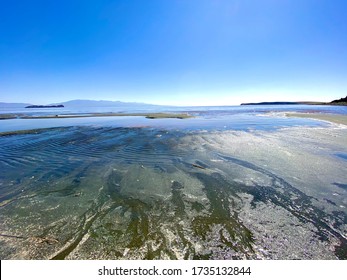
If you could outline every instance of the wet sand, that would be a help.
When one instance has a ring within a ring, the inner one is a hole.
[[[50,115],[34,116],[23,114],[0,114],[0,120],[15,119],[48,119],[71,118],[76,118],[99,117],[112,117],[112,116],[116,117],[123,116],[121,117],[128,116],[141,116],[145,117],[149,119],[157,119],[170,118],[183,119],[192,118],[193,116],[183,113],[89,113],[87,114],[64,114]]]
[[[308,113],[286,113],[286,117],[291,117],[308,118],[326,121],[335,123],[340,124],[347,125],[347,115],[328,114]]]

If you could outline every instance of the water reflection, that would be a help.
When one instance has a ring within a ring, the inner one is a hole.
[[[43,129],[0,137],[0,180],[1,244],[0,255],[2,259],[30,258],[37,259],[226,259],[291,258],[293,251],[274,252],[264,248],[282,237],[293,241],[287,230],[295,237],[295,228],[301,228],[307,238],[301,240],[303,248],[295,253],[300,258],[346,258],[346,240],[342,232],[346,222],[346,213],[330,203],[328,211],[312,197],[307,195],[288,180],[251,161],[225,153],[225,141],[232,139],[228,133],[202,132],[153,128],[136,128],[92,127],[83,126]],[[258,209],[267,206],[261,213],[265,216],[273,211],[282,216],[283,222],[291,227],[285,230],[278,225],[276,215],[266,221],[277,237],[260,237],[262,231],[253,227],[248,221],[252,220],[257,226],[262,225],[264,217],[257,216]],[[244,218],[246,213],[253,213],[253,217]]]

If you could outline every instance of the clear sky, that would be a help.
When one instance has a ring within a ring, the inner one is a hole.
[[[254,101],[330,101],[347,95],[347,1],[343,0],[159,0],[121,0],[92,0],[58,1],[37,0],[23,1],[1,1],[0,10],[0,101],[45,104],[76,99],[115,100],[170,105],[230,105]]]

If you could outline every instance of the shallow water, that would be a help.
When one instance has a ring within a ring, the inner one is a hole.
[[[282,112],[289,111],[317,113],[319,112],[324,113],[343,114],[347,114],[347,106],[310,105],[277,105],[235,106],[187,106],[183,107],[175,106],[147,106],[132,107],[117,106],[109,107],[75,107],[67,106],[63,108],[26,108],[0,107],[0,114],[15,113],[22,113],[34,116],[37,116],[51,114],[75,114],[98,113],[115,113],[158,112],[195,112],[201,115],[213,115],[215,116],[219,114],[241,114],[269,112]]]
[[[346,160],[347,160],[347,154],[345,153],[337,153],[336,156],[338,156],[338,157],[343,159]]]
[[[199,130],[185,123],[182,130],[178,124],[187,120],[153,120],[162,125],[148,127],[93,125],[75,126],[33,130],[0,137],[0,259],[288,259],[347,259],[347,227],[346,170],[347,162],[337,156],[347,154],[346,130],[318,125],[305,129],[291,125],[285,129],[275,130],[273,125],[268,129],[216,129],[216,123]],[[169,129],[164,128],[164,123],[170,127],[170,121],[173,126]]]
[[[242,106],[198,107],[169,107],[161,106],[149,107],[143,106],[136,109],[121,107],[80,107],[50,108],[35,109],[15,108],[0,108],[0,114],[24,114],[28,116],[69,115],[75,115],[95,113],[139,113],[160,112],[187,113],[193,116],[194,118],[182,120],[172,119],[147,119],[143,117],[96,117],[65,119],[16,119],[0,120],[0,132],[5,132],[17,130],[34,129],[67,126],[97,126],[102,127],[106,126],[119,127],[141,127],[145,126],[154,127],[165,129],[204,130],[271,130],[283,127],[302,126],[317,126],[324,125],[324,122],[309,119],[291,118],[285,118],[283,112],[298,112],[321,113],[347,114],[347,106],[341,106],[283,105],[281,106],[272,105],[270,106]]]
[[[206,130],[210,131],[221,130],[273,130],[284,127],[305,126],[309,127],[324,126],[328,125],[324,122],[310,119],[298,118],[286,118],[282,112],[273,111],[274,108],[267,110],[259,108],[257,111],[251,110],[242,110],[237,107],[230,110],[188,111],[192,118],[184,119],[149,119],[139,116],[123,116],[101,117],[60,118],[38,119],[14,119],[0,120],[0,132],[7,132],[11,131],[57,127],[70,126],[118,127],[151,127],[160,129],[191,130],[199,131]],[[187,111],[178,111],[186,113]],[[47,112],[42,114],[47,115]]]

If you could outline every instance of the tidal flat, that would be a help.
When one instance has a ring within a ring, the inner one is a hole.
[[[334,123],[345,125],[347,125],[347,115],[335,114],[331,114],[313,113],[286,113],[286,116],[290,117],[303,118],[307,118],[321,120]]]
[[[197,131],[169,130],[148,127],[130,128],[78,126],[31,130],[24,133],[11,133],[0,135],[0,259],[347,259],[347,159],[347,129],[332,125],[328,127],[291,127],[270,131],[237,131],[233,130],[217,131]]]
[[[161,119],[165,118],[178,119],[185,119],[193,117],[186,113],[166,113],[162,112],[154,113],[114,113],[110,112],[108,113],[87,113],[79,114],[75,113],[71,114],[47,114],[35,115],[20,113],[14,113],[0,114],[0,120],[17,119],[61,119],[82,118],[86,118],[107,117],[144,117],[150,119]]]

